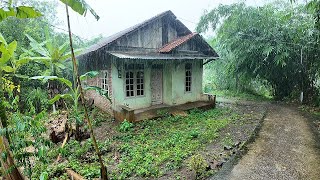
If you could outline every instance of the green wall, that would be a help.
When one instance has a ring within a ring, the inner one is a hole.
[[[122,69],[122,77],[118,79],[118,71],[115,65],[113,63],[112,66],[112,81],[113,95],[112,100],[113,98],[113,109],[120,111],[119,105],[125,105],[129,107],[129,108],[136,109],[147,107],[151,105],[151,95],[150,80],[150,76],[151,72],[150,68],[146,67],[145,68],[144,76],[145,94],[144,96],[133,97],[129,97],[129,98],[125,96],[125,84],[124,86],[125,74],[123,68]]]
[[[202,93],[202,60],[198,60],[190,61],[192,64],[192,88],[191,92],[185,92],[185,63],[187,62],[174,60],[172,61],[167,61],[164,63],[163,76],[163,103],[170,105],[176,105],[199,100]],[[124,86],[125,75],[122,67],[122,77],[118,79],[118,71],[115,65],[112,63],[112,73],[113,109],[120,111],[119,105],[126,105],[130,108],[135,109],[143,108],[151,106],[151,89],[150,85],[151,69],[151,63],[145,66],[144,80],[145,84],[145,95],[141,97],[133,97],[129,98],[125,97],[125,84]]]
[[[192,79],[191,92],[185,92],[185,63],[180,63],[173,68],[172,75],[172,103],[173,105],[196,101],[199,100],[202,93],[202,65],[201,68],[202,62],[203,61],[192,61]]]

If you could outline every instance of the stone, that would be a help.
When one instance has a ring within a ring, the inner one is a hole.
[[[224,146],[224,150],[230,150],[234,148],[230,146]]]

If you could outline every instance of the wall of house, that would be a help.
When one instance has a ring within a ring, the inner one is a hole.
[[[175,24],[169,23],[168,30],[168,42],[170,42],[176,39],[177,37],[177,31],[175,26],[173,25]]]
[[[162,47],[162,24],[161,20],[158,20],[148,24],[140,29],[137,30],[117,40],[116,45],[120,47],[135,47],[152,48],[154,49]]]
[[[192,61],[192,88],[191,92],[185,92],[185,62],[181,61],[174,61],[163,63],[163,103],[170,105],[176,105],[196,101],[201,99],[202,89],[202,60]],[[112,103],[104,97],[100,96],[97,92],[93,91],[87,91],[86,94],[87,99],[92,97],[94,100],[94,104],[98,107],[102,109],[111,113],[112,110],[121,111],[120,105],[126,106],[133,109],[145,108],[151,106],[151,89],[150,85],[151,69],[152,65],[150,63],[149,65],[145,64],[144,78],[145,92],[145,96],[127,98],[125,94],[125,86],[124,82],[125,78],[125,73],[123,68],[121,68],[121,78],[118,77],[118,70],[115,64],[113,62],[110,67],[107,69],[109,73],[109,97],[112,99]],[[101,83],[100,77],[97,77],[86,80],[88,85],[96,86],[100,87]]]
[[[112,79],[113,85],[112,83],[113,92],[115,92],[113,98],[112,96],[113,102],[113,106],[114,110],[118,111],[122,111],[120,105],[126,106],[133,109],[136,109],[148,107],[151,105],[151,94],[150,81],[151,71],[150,67],[149,67],[145,65],[144,76],[144,80],[145,92],[144,90],[145,95],[143,96],[131,97],[126,97],[124,80],[125,82],[125,75],[124,68],[121,68],[122,77],[118,79],[118,71],[115,65],[116,64],[112,64]]]
[[[168,35],[168,42],[169,42],[177,38],[177,30],[174,24],[167,21],[163,21],[160,19],[150,23],[143,27],[118,39],[115,43],[116,46],[121,47],[132,47],[139,48],[143,47],[144,48],[157,49],[163,46],[162,40],[162,29],[163,23],[168,23],[167,27],[168,29],[167,31]]]
[[[176,105],[196,101],[201,99],[202,89],[202,60],[192,61],[192,88],[191,92],[185,92],[185,62],[181,61],[173,61],[163,63],[164,67],[163,72],[163,103],[170,105]],[[118,78],[118,73],[117,69],[113,63],[112,66],[112,88],[115,93],[112,97],[113,103],[113,109],[121,112],[121,105],[126,106],[133,109],[145,108],[151,106],[151,89],[150,84],[151,70],[152,64],[145,65],[145,72],[144,76],[145,84],[145,95],[140,97],[133,97],[127,98],[125,95],[125,87],[124,83],[125,77],[124,71],[122,68],[122,78]]]
[[[192,61],[192,79],[191,92],[185,92],[185,63],[182,63],[176,64],[172,71],[172,103],[173,105],[178,104],[182,104],[184,103],[196,101],[201,99],[202,89],[202,76],[203,72],[202,65],[202,60],[198,60],[196,61]]]
[[[173,78],[172,74],[174,67],[175,66],[171,63],[166,63],[165,65],[164,63],[163,76],[163,103],[165,104],[172,105],[172,78]]]
[[[112,113],[112,102],[111,102],[106,98],[100,95],[100,94],[93,90],[90,90],[85,93],[86,100],[92,98],[94,101],[94,105],[101,109],[110,113]],[[112,100],[113,95],[112,80],[113,75],[112,74],[112,70],[110,66],[98,71],[99,72],[106,70],[108,71],[108,78],[109,92],[109,96]],[[87,79],[86,82],[88,86],[94,86],[101,87],[101,80],[99,76],[98,76],[94,78]]]

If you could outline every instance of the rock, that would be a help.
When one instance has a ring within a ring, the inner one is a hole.
[[[223,161],[219,161],[214,159],[213,161],[209,162],[209,165],[210,169],[220,169],[223,165],[225,162]]]
[[[242,142],[238,141],[234,143],[234,147],[239,148],[241,143]]]
[[[230,150],[234,148],[230,146],[224,146],[224,150]]]
[[[224,163],[225,162],[220,161],[219,163],[218,161],[217,167],[218,169],[222,168],[222,167]]]

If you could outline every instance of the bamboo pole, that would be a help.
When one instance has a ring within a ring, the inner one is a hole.
[[[107,171],[107,170],[104,165],[103,162],[100,151],[95,138],[93,130],[91,121],[88,114],[87,108],[85,104],[84,94],[83,91],[81,83],[79,74],[78,73],[78,69],[76,61],[72,43],[72,37],[71,32],[70,21],[68,7],[66,4],[66,9],[68,28],[69,37],[71,52],[73,65],[74,77],[76,77],[77,82],[75,82],[79,87],[81,102],[84,108],[84,116],[87,121],[90,131],[91,138],[93,142],[95,150],[98,156],[101,168],[101,179],[106,180],[108,180]]]

